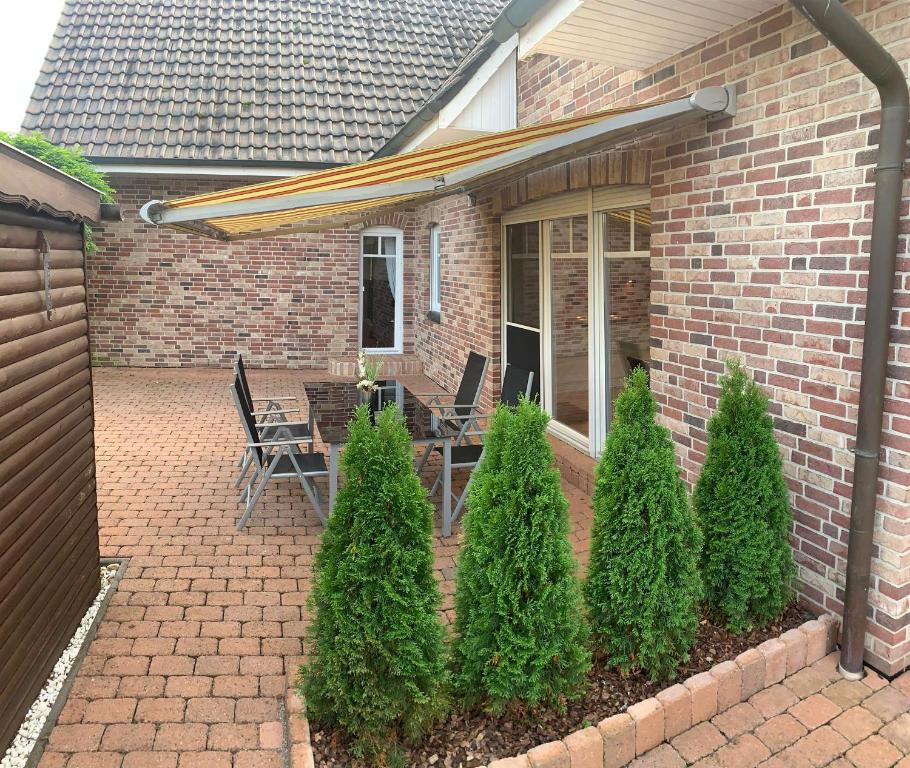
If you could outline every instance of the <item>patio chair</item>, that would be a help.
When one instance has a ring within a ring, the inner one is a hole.
[[[305,422],[287,420],[287,412],[281,412],[281,420],[263,421],[255,421],[256,414],[252,410],[252,405],[244,389],[241,375],[236,372],[233,385],[242,401],[244,412],[240,414],[242,423],[247,413],[253,418],[258,431],[261,439],[270,441],[286,439],[295,441],[298,445],[305,444],[308,451],[312,451],[313,439],[313,430],[311,421]],[[248,446],[245,446],[238,461],[240,468],[234,487],[240,487],[248,471],[253,465],[253,453]]]
[[[271,396],[263,398],[252,398],[242,356],[239,352],[235,359],[234,367],[235,373],[239,376],[242,387],[242,394],[247,402],[249,409],[254,417],[263,417],[263,421],[271,420],[275,421],[286,420],[286,414],[295,412],[299,412],[299,408],[286,408],[282,403],[289,402],[296,402],[297,398],[293,396]],[[255,403],[265,403],[261,411],[256,410]]]
[[[471,434],[482,439],[486,432],[480,428],[479,421],[488,418],[492,414],[472,414],[465,422],[449,451],[449,466],[445,462],[445,448],[434,445],[434,450],[444,456],[443,465],[430,491],[431,496],[435,494],[437,488],[448,473],[450,486],[453,471],[457,469],[471,469],[472,473],[460,494],[450,493],[455,506],[448,519],[443,519],[443,536],[447,537],[451,535],[452,524],[459,519],[473,479],[473,470],[483,458],[484,444],[465,444],[462,440],[468,433],[469,425],[474,425],[475,429]],[[529,397],[533,386],[534,373],[507,364],[499,401],[510,407],[516,407],[521,396]]]
[[[259,499],[271,478],[286,479],[297,478],[312,503],[321,522],[325,525],[325,517],[322,512],[320,492],[313,481],[316,477],[329,476],[324,454],[310,451],[303,453],[298,448],[299,440],[295,438],[264,439],[252,413],[247,409],[245,401],[236,385],[232,384],[230,388],[236,406],[240,415],[247,441],[246,449],[251,454],[254,471],[252,476],[240,498],[246,506],[236,526],[237,530],[242,530],[250,518]]]
[[[436,417],[442,420],[455,432],[462,430],[465,425],[465,419],[474,414],[479,406],[480,396],[489,365],[489,358],[470,350],[457,392],[453,394],[445,392],[414,393],[417,397],[428,398],[427,405]],[[433,446],[429,444],[420,460],[417,469],[418,474],[422,471],[432,451]]]

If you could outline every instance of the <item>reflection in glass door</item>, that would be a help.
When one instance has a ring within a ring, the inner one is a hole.
[[[584,437],[584,444],[587,449],[590,417],[589,398],[589,275],[588,213],[550,220],[548,230],[549,236],[547,253],[548,263],[549,319],[548,357],[550,362],[549,391],[546,403],[555,422]]]
[[[541,273],[540,246],[540,222],[535,221],[508,225],[505,232],[506,271],[505,342],[506,363],[534,373],[532,396],[539,395],[541,378],[540,351],[541,321],[540,291]]]
[[[608,415],[612,413],[612,405],[622,389],[624,380],[634,368],[641,367],[648,371],[650,367],[650,234],[651,220],[648,206],[622,210],[606,211],[602,217],[605,333],[606,345],[606,406]]]

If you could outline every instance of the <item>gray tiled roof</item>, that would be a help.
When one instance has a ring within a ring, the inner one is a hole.
[[[67,0],[22,127],[39,130],[52,142],[80,146],[88,157],[149,160],[297,162],[308,163],[352,162],[368,158],[408,120],[450,75],[492,24],[506,0],[337,0]]]

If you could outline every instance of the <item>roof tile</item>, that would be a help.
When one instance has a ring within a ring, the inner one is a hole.
[[[486,32],[507,0],[168,0],[129,0],[112,6],[108,0],[67,0],[32,96],[22,127],[39,130],[53,143],[78,144],[92,158],[178,158],[189,161],[214,158],[311,163],[347,163],[369,158],[436,92]]]

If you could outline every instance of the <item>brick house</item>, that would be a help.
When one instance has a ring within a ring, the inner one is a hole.
[[[596,456],[609,427],[610,405],[631,365],[646,363],[664,422],[673,432],[686,482],[694,483],[704,459],[706,432],[725,358],[740,358],[770,395],[795,515],[793,535],[801,599],[816,610],[842,611],[866,288],[878,107],[876,89],[794,9],[770,0],[664,4],[656,16],[625,2],[553,0],[534,4],[525,19],[486,4],[471,42],[407,110],[365,117],[371,142],[338,157],[296,146],[288,154],[296,163],[364,160],[600,110],[665,102],[714,86],[736,87],[736,114],[691,120],[630,137],[477,189],[330,220],[313,232],[226,243],[144,224],[136,215],[141,204],[237,185],[237,178],[115,174],[125,223],[104,227],[89,275],[96,359],[131,365],[216,365],[242,350],[258,365],[346,369],[360,345],[387,354],[390,368],[418,368],[447,388],[454,385],[469,347],[492,356],[490,398],[505,361],[535,368],[556,437],[582,454]],[[886,394],[866,660],[889,675],[910,665],[910,262],[910,221],[904,200]],[[851,0],[846,6],[906,70],[910,64],[910,5],[900,0]],[[86,117],[65,103],[51,104],[60,70],[52,51],[29,114],[50,116],[38,125],[52,140],[75,143]],[[176,155],[195,145],[185,132],[173,147]],[[58,38],[77,23],[64,17]],[[186,157],[191,167],[211,158]],[[151,152],[137,135],[138,152]]]

